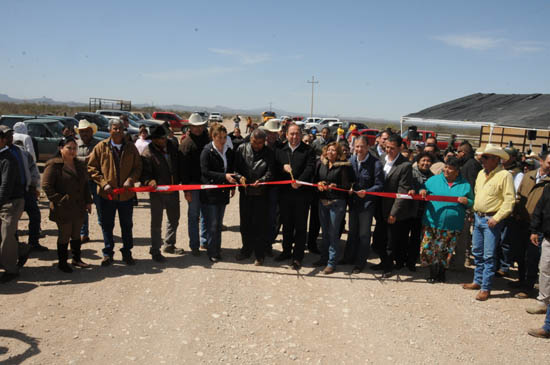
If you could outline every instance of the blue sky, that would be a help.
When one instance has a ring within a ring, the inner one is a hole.
[[[315,95],[315,113],[346,116],[379,117],[393,119],[441,102],[476,92],[519,93],[550,93],[550,1],[292,1],[55,1],[3,0],[0,5],[2,16],[0,42],[0,92],[17,98],[50,97],[55,99],[87,102],[89,97],[125,98],[137,103],[200,105],[211,107],[218,105],[239,108],[273,107],[309,115],[312,88],[306,81],[314,75],[319,81]]]

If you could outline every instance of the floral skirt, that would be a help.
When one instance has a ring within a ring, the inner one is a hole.
[[[439,264],[447,268],[452,256],[455,252],[455,248],[460,231],[444,230],[428,226],[425,226],[423,238],[421,244],[420,255],[421,265],[426,266],[435,264]]]

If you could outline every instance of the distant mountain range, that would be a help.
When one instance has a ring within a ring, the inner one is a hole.
[[[217,105],[213,107],[199,106],[191,106],[175,104],[169,105],[157,105],[156,107],[161,110],[168,110],[185,111],[189,112],[196,111],[219,112],[226,115],[238,114],[243,115],[258,115],[267,110],[264,108],[238,109]],[[22,99],[13,98],[5,94],[0,94],[0,102],[5,102],[21,104],[23,103],[56,105],[79,106],[87,107],[88,103],[84,103],[69,101],[57,101],[44,96],[40,98]],[[382,124],[386,123],[391,124],[397,123],[399,121],[380,118],[376,118],[349,116],[340,116],[340,120],[345,120],[367,122]],[[280,109],[275,108],[271,109],[279,116],[308,116],[302,113],[291,112]],[[151,107],[151,104],[133,104],[133,107],[140,108]],[[332,115],[325,115],[315,114],[319,117],[335,117]]]

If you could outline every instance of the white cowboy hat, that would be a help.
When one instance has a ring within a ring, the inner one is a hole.
[[[82,119],[83,120],[80,120],[77,128],[76,128],[78,133],[81,129],[84,129],[91,128],[93,132],[95,135],[98,129],[97,125],[95,123],[91,123],[87,120],[86,119]]]
[[[497,156],[503,160],[508,160],[510,157],[508,153],[504,151],[501,147],[492,144],[488,144],[483,148],[481,148],[477,150],[476,154],[484,155],[485,154]]]
[[[206,124],[206,121],[197,113],[192,113],[189,118],[188,121],[190,125],[195,126],[202,126]]]
[[[269,119],[264,125],[263,125],[259,127],[261,129],[268,132],[279,132],[281,128],[281,125],[280,120]]]

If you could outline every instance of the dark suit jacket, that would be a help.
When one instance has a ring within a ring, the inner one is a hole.
[[[390,171],[386,176],[384,184],[383,192],[400,193],[407,194],[413,187],[413,183],[412,164],[405,157],[400,154],[397,158]],[[412,200],[404,199],[396,199],[382,198],[382,215],[384,219],[387,219],[390,215],[396,217],[397,222],[403,220],[414,217],[415,213]]]
[[[384,173],[382,164],[378,158],[369,152],[367,159],[360,164],[357,159],[356,155],[351,156],[349,160],[352,166],[355,176],[355,182],[352,187],[354,191],[359,191],[364,190],[367,192],[377,192],[382,191],[384,184]],[[351,204],[356,207],[366,209],[375,204],[377,197],[371,195],[367,195],[363,198],[359,198],[355,193],[351,197]]]
[[[290,174],[286,173],[283,169],[283,165],[290,163],[294,178],[297,180],[308,182],[312,182],[314,176],[316,159],[314,150],[308,145],[302,142],[293,153],[287,143],[280,149],[276,150],[276,168],[279,180],[291,180],[292,178]],[[289,185],[281,185],[280,192],[284,194],[287,193],[310,193],[311,189],[305,186],[303,186],[298,189],[294,189]]]

